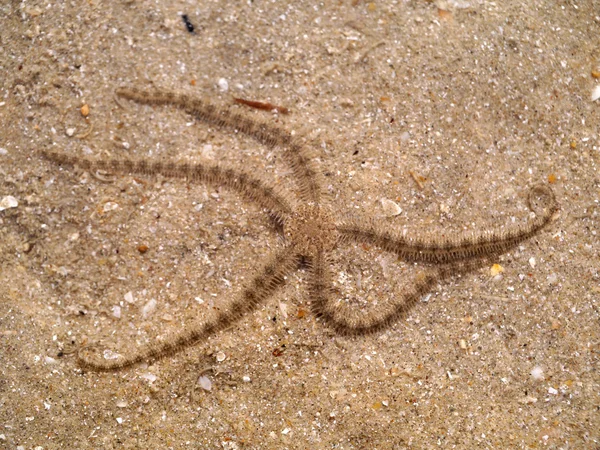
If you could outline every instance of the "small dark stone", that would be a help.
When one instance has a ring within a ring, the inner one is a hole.
[[[185,14],[184,14],[181,16],[184,23],[188,32],[193,33],[194,33],[194,25],[190,22],[189,17]]]

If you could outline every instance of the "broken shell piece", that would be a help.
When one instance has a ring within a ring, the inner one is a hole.
[[[157,300],[153,298],[145,304],[142,308],[142,314],[143,318],[146,318],[152,314],[156,308],[157,304]]]
[[[203,375],[204,376],[200,376],[198,380],[198,383],[203,390],[210,391],[212,388],[212,384],[211,380],[207,377]]]
[[[387,217],[393,217],[398,215],[402,213],[402,208],[395,202],[391,200],[387,199],[381,199],[381,202],[384,214]]]
[[[600,84],[593,89],[591,96],[591,100],[594,101],[600,99]]]
[[[14,208],[18,206],[18,202],[16,198],[12,196],[9,196],[11,195],[3,197],[0,201],[0,211],[11,208]]]

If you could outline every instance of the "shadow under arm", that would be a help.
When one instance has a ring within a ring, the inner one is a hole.
[[[253,279],[249,286],[244,289],[239,297],[222,310],[217,310],[213,317],[204,322],[195,324],[182,332],[169,335],[164,341],[148,344],[140,348],[131,355],[117,357],[113,359],[106,359],[97,346],[89,346],[81,348],[78,353],[78,363],[82,368],[97,371],[112,371],[129,367],[144,361],[155,360],[174,354],[183,349],[226,329],[266,301],[279,287],[285,283],[285,277],[294,271],[299,265],[300,257],[289,247],[278,251],[262,269],[260,273]]]
[[[342,240],[347,242],[366,243],[376,246],[386,251],[397,254],[402,260],[412,262],[445,263],[498,254],[503,253],[521,242],[530,238],[551,222],[558,209],[558,205],[551,189],[542,185],[536,185],[529,192],[529,206],[536,214],[535,218],[523,225],[508,230],[500,229],[494,229],[478,234],[473,233],[460,235],[452,237],[440,237],[435,235],[425,236],[405,236],[393,231],[384,230],[373,221],[361,220],[353,220],[338,224],[337,228]]]
[[[136,88],[122,87],[115,90],[118,96],[143,104],[152,105],[172,105],[180,108],[195,116],[202,122],[222,128],[241,132],[253,138],[260,143],[272,148],[279,147],[287,164],[291,167],[297,182],[300,196],[303,200],[318,203],[322,197],[322,182],[320,172],[313,161],[310,152],[302,142],[289,131],[257,117],[250,117],[239,112],[230,106],[219,106],[204,98],[194,98],[184,94],[161,90],[146,91]]]
[[[392,298],[386,308],[376,313],[367,314],[337,302],[333,297],[330,268],[330,264],[326,255],[320,254],[311,259],[310,299],[312,303],[311,307],[314,314],[325,322],[337,333],[348,336],[368,335],[388,328],[399,320],[414,307],[421,297],[431,291],[437,283],[445,279],[463,274],[481,267],[481,261],[443,265],[420,272],[414,278],[411,283],[401,294]]]
[[[271,186],[266,182],[247,173],[213,164],[198,163],[192,164],[167,161],[156,161],[136,160],[124,158],[114,158],[106,160],[75,156],[57,150],[42,150],[43,156],[52,161],[59,164],[76,165],[85,170],[94,171],[100,170],[118,173],[135,174],[150,176],[160,175],[166,178],[177,179],[186,179],[191,182],[202,183],[214,186],[221,186],[241,195],[244,199],[248,200],[269,211],[278,221],[283,222],[292,212],[294,204],[290,195]]]

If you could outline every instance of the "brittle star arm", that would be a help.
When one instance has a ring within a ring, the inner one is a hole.
[[[386,329],[398,321],[412,309],[422,296],[431,291],[437,283],[445,279],[466,273],[475,269],[481,267],[481,260],[464,263],[447,264],[419,272],[414,278],[410,286],[400,295],[394,296],[387,307],[375,314],[364,314],[360,311],[353,311],[348,307],[336,303],[333,294],[331,278],[331,263],[328,255],[320,253],[311,259],[310,266],[311,274],[309,287],[311,302],[311,308],[314,314],[321,319],[336,332],[342,335],[354,336],[371,334]]]
[[[154,105],[171,105],[176,106],[190,113],[203,122],[222,128],[239,131],[270,147],[279,147],[282,152],[284,158],[291,168],[295,177],[302,200],[317,203],[322,199],[322,185],[320,172],[313,161],[310,153],[301,140],[285,129],[260,119],[244,115],[229,107],[218,106],[207,99],[193,98],[184,94],[160,90],[146,91],[135,88],[122,87],[115,90],[118,96],[143,104]]]
[[[502,253],[534,235],[552,221],[555,214],[558,210],[558,205],[553,192],[550,188],[543,185],[536,185],[529,192],[529,206],[535,213],[535,217],[527,223],[509,230],[499,229],[490,230],[479,234],[472,233],[451,237],[425,236],[405,236],[393,231],[383,229],[373,221],[357,220],[350,220],[336,225],[341,240],[348,242],[367,243],[396,254],[403,260],[413,262],[446,263]]]
[[[277,289],[285,283],[286,277],[299,267],[300,258],[290,247],[278,250],[247,287],[242,291],[241,295],[223,309],[218,309],[213,316],[205,322],[194,324],[182,332],[170,335],[164,341],[145,345],[130,355],[120,356],[115,359],[105,359],[96,346],[89,346],[81,348],[78,353],[78,362],[82,368],[98,371],[110,371],[129,367],[144,361],[155,360],[171,355],[183,349],[230,327],[245,315],[253,311],[272,296]]]
[[[85,170],[94,171],[100,170],[121,173],[137,174],[146,176],[159,175],[169,178],[187,179],[192,182],[203,183],[215,186],[222,186],[234,192],[238,193],[244,198],[253,202],[259,206],[268,210],[278,221],[283,222],[291,213],[294,207],[294,202],[290,195],[269,185],[264,181],[247,173],[238,171],[218,165],[213,165],[202,163],[191,164],[159,161],[155,162],[122,158],[117,158],[106,160],[75,156],[54,150],[42,150],[42,154],[47,158],[59,164],[76,165]]]

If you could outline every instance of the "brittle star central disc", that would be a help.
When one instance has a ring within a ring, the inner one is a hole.
[[[336,246],[338,239],[338,235],[333,216],[329,210],[318,205],[310,204],[306,204],[298,207],[297,209],[284,224],[284,234],[300,254],[305,256],[312,255],[320,251],[327,251],[331,250]]]

